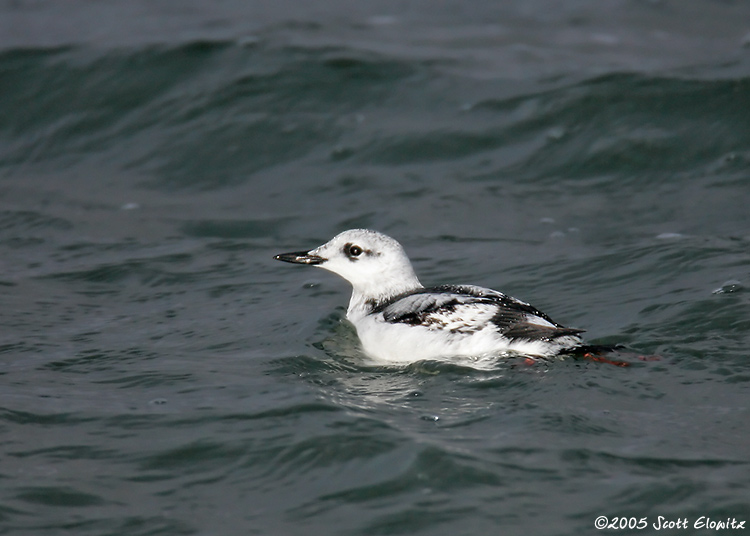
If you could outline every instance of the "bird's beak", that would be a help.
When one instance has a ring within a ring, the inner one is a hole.
[[[280,261],[298,264],[318,265],[328,260],[320,256],[313,254],[310,252],[302,251],[304,252],[294,252],[275,255],[273,258]]]

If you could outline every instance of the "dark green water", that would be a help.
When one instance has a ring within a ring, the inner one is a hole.
[[[454,2],[264,3],[8,2],[0,10],[0,203],[0,534],[25,535],[360,535],[594,534],[597,516],[648,518],[647,530],[600,533],[691,534],[699,517],[750,521],[749,391],[750,345],[750,8],[741,2],[539,1],[485,5]],[[570,359],[531,366],[513,358],[489,371],[429,362],[401,368],[375,368],[359,360],[354,333],[342,320],[350,289],[330,273],[273,262],[273,253],[316,246],[349,227],[370,227],[401,240],[425,284],[470,283],[493,287],[530,302],[565,324],[586,329],[589,342],[628,344],[630,368]],[[688,519],[690,530],[654,530],[659,517]]]

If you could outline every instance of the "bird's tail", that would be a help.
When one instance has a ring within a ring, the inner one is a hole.
[[[624,345],[617,344],[611,345],[582,345],[571,349],[567,352],[571,355],[582,357],[588,354],[593,355],[599,355],[608,354],[627,349]]]

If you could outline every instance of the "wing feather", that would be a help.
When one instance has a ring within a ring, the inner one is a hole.
[[[490,289],[467,285],[447,285],[438,287],[427,288],[396,297],[374,307],[372,313],[382,313],[385,322],[442,327],[454,331],[469,332],[479,329],[477,320],[482,320],[481,327],[489,320],[502,335],[512,339],[549,340],[559,337],[580,334],[583,330],[568,328],[554,322],[546,315],[529,304]]]

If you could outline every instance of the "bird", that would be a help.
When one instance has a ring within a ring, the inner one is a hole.
[[[352,285],[352,293],[345,317],[354,326],[365,355],[380,361],[402,363],[451,358],[521,355],[531,359],[552,357],[586,347],[580,335],[584,330],[562,326],[530,304],[494,290],[473,285],[445,285],[426,287],[421,284],[404,249],[398,241],[382,233],[366,229],[349,229],[338,234],[325,244],[310,250],[278,254],[272,258],[284,262],[319,267],[339,275]]]

